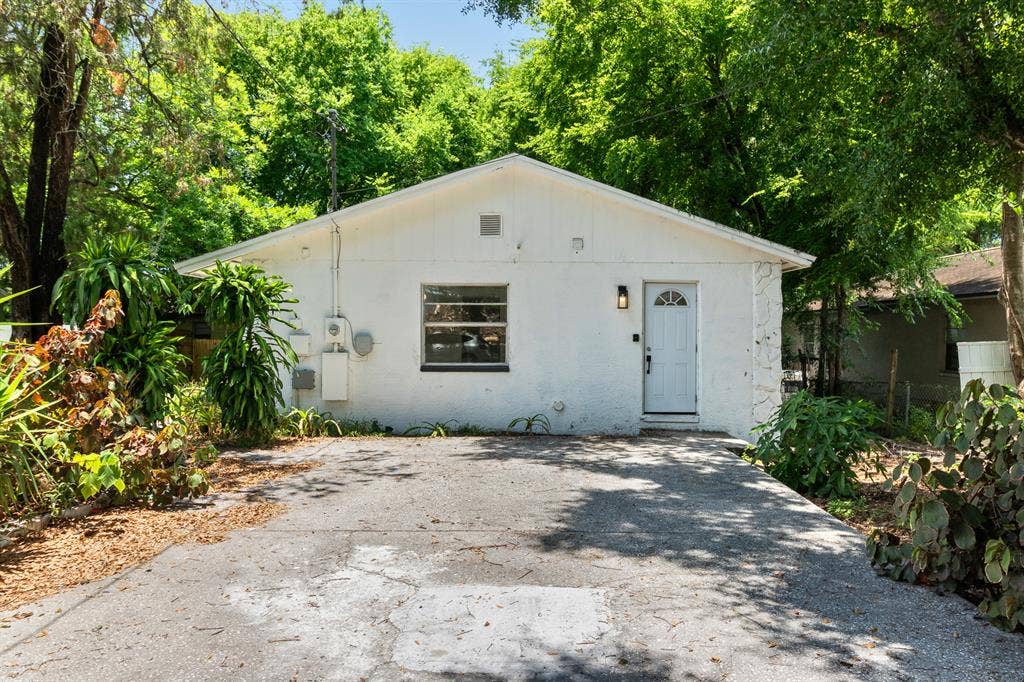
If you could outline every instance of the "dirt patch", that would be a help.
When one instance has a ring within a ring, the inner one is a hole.
[[[0,551],[0,611],[13,609],[71,587],[96,580],[149,561],[173,544],[188,543],[210,544],[222,541],[232,530],[261,526],[287,509],[285,504],[265,501],[256,494],[246,501],[220,510],[170,508],[164,509],[129,507],[106,509],[83,519],[59,521],[45,530],[20,538]],[[254,462],[236,457],[223,457],[208,468],[214,489],[219,492],[230,492],[253,488],[269,481],[307,471],[320,466],[319,462],[280,463]]]

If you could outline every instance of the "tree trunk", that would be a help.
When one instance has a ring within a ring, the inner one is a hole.
[[[830,357],[830,367],[828,389],[829,395],[839,395],[841,388],[842,360],[842,350],[845,338],[846,310],[847,305],[845,288],[841,285],[837,285],[835,293],[835,319],[832,327]]]
[[[14,193],[14,185],[4,164],[5,159],[0,158],[0,231],[5,251],[11,263],[11,278],[13,291],[32,289],[30,294],[16,298],[12,303],[12,321],[23,323],[58,322],[50,308],[53,287],[67,266],[63,235],[71,177],[81,124],[88,100],[93,66],[87,59],[79,62],[74,39],[58,24],[50,24],[45,28],[36,101],[32,119],[32,134],[24,177],[25,187],[24,204],[19,208]],[[14,338],[30,339],[40,333],[39,328],[22,326],[14,329]],[[101,0],[93,4],[93,24],[99,24],[105,3]]]
[[[1000,295],[1006,311],[1008,344],[1012,371],[1020,394],[1024,396],[1024,217],[1022,213],[1024,201],[1024,167],[1018,174],[1018,186],[1007,191],[1002,202],[1001,247],[1003,262],[1003,279]]]
[[[815,395],[820,396],[825,395],[825,384],[829,354],[828,349],[828,339],[830,334],[829,315],[829,303],[828,296],[823,296],[821,300],[821,307],[819,312],[818,345],[818,361],[817,374],[815,378]]]

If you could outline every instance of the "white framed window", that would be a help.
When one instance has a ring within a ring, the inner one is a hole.
[[[422,309],[422,371],[507,371],[507,285],[424,284],[421,291]]]

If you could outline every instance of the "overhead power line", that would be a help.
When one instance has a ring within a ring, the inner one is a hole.
[[[253,54],[234,30],[229,24],[214,7],[209,0],[204,0],[205,5],[209,8],[217,22],[221,25],[237,44],[239,47],[257,67],[264,76],[269,79],[282,94],[291,99],[293,103],[308,108],[308,105],[303,105],[290,89],[281,82],[272,71],[271,71]]]
[[[338,120],[337,111],[332,108],[325,112],[319,111],[313,112],[327,120],[329,127],[327,132],[315,131],[315,134],[329,140],[331,152],[328,162],[331,178],[331,189],[330,206],[332,211],[337,210],[337,197],[377,189],[372,185],[338,192],[337,187],[337,169],[336,136],[338,131],[343,133],[348,132],[348,128]],[[300,109],[313,111],[312,107],[298,98],[292,89],[286,86],[248,47],[237,33],[208,0],[204,0],[204,4],[208,7],[216,20],[263,75],[274,85],[276,90]]]

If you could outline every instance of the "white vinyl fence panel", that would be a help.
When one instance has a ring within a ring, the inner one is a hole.
[[[1007,341],[985,341],[983,342],[961,342],[957,344],[958,348],[960,384],[962,389],[971,379],[982,378],[987,386],[995,383],[1013,385],[1014,381],[1010,363]]]

